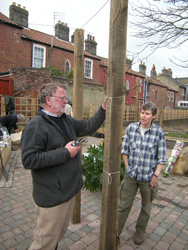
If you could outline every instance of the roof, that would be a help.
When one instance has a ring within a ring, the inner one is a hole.
[[[147,76],[147,78],[146,78],[149,83],[151,84],[158,85],[158,86],[166,88],[171,91],[178,92],[176,89],[169,85],[159,80],[157,80]]]
[[[18,28],[22,29],[22,27],[14,22],[9,18],[2,13],[0,11],[0,22],[3,23],[9,24],[17,27]]]
[[[52,36],[48,34],[32,29],[23,27],[17,24],[0,12],[0,21],[17,27],[18,28],[22,29],[22,39],[27,39],[33,41],[51,46],[51,42]],[[62,40],[54,36],[53,37],[53,46],[58,48],[74,52],[74,45],[73,43]],[[89,57],[92,58],[99,60],[101,59],[101,57],[94,55],[86,51],[84,51],[84,55]]]
[[[125,68],[125,72],[128,74],[132,74],[133,75],[144,78],[147,76],[139,72],[133,70],[126,66]],[[105,58],[101,57],[100,64],[100,66],[105,67],[109,68],[108,67],[108,58]]]
[[[159,78],[161,76],[166,78],[169,82],[172,82],[176,85],[183,88],[186,88],[186,85],[182,82],[177,79],[178,78],[173,78],[164,74],[159,74]]]

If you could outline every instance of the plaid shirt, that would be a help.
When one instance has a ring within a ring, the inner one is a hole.
[[[138,181],[151,181],[152,176],[155,171],[158,164],[166,164],[167,159],[166,150],[166,143],[163,131],[161,127],[157,125],[152,123],[151,128],[145,132],[143,139],[140,132],[140,122],[130,124],[127,128],[122,145],[122,154],[128,155],[128,161],[127,172],[132,179],[136,179],[136,177]]]

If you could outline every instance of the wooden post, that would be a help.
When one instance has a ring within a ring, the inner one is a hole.
[[[109,55],[108,75],[107,98],[106,120],[105,125],[105,143],[104,154],[103,177],[102,197],[101,214],[100,237],[100,250],[114,250],[119,249],[117,236],[118,232],[118,219],[117,215],[119,190],[120,176],[121,155],[122,133],[124,109],[124,96],[125,74],[126,48],[127,19],[128,7],[128,0],[111,0],[110,21]]]
[[[161,97],[160,113],[160,124],[159,122],[160,126],[161,128],[163,125],[163,112],[164,106],[163,108],[164,104],[164,88],[162,88]]]
[[[83,53],[84,45],[84,30],[82,29],[76,29],[74,33],[74,39],[75,43],[74,50],[74,64],[73,85],[73,110],[74,118],[77,119],[82,119],[83,117],[83,92],[84,62],[84,57]],[[80,223],[81,217],[81,190],[76,196],[75,204],[73,213],[72,218],[72,223]]]
[[[139,121],[139,92],[140,88],[138,86],[136,89],[136,95],[135,110],[135,122]],[[136,85],[140,85],[140,79],[138,76],[136,79]]]

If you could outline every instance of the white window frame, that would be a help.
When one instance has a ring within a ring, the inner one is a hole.
[[[70,70],[70,68],[71,66],[69,61],[67,59],[64,66],[64,73],[65,77]],[[66,71],[68,70],[68,72]]]
[[[33,48],[32,63],[32,67],[37,68],[44,68],[46,64],[46,48],[47,47],[43,46],[37,44],[33,44]],[[43,54],[41,58],[40,55],[36,55],[35,50],[36,48],[40,50],[43,50]],[[42,63],[40,63],[40,66],[38,62],[39,62],[42,61]]]
[[[172,92],[168,91],[168,102],[172,101],[171,100],[171,93]]]
[[[84,77],[89,79],[93,79],[93,60],[87,59],[86,57],[85,61],[84,70]]]
[[[171,102],[174,102],[174,92],[171,92]]]
[[[186,96],[185,95],[185,90],[186,89],[182,88],[182,97]]]
[[[129,90],[129,80],[126,80],[126,90]]]
[[[157,102],[158,98],[158,91],[156,89],[155,94],[155,99]]]

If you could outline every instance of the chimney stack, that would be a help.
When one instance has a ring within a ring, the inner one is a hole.
[[[126,59],[126,66],[130,69],[132,69],[132,60],[131,60],[127,58]]]
[[[144,62],[143,63],[141,62],[139,66],[139,72],[145,75],[146,75],[146,66]]]
[[[19,3],[17,7],[15,2],[13,2],[11,6],[9,8],[9,15],[10,19],[19,25],[24,27],[28,28],[28,16],[29,14],[25,7],[25,5],[22,9],[20,4]]]
[[[63,40],[69,42],[69,28],[66,23],[64,23],[60,21],[59,20],[55,26],[55,36],[59,37],[58,38]]]
[[[94,55],[96,55],[97,43],[95,40],[95,37],[88,34],[87,37],[87,39],[85,41],[85,50]]]
[[[151,71],[151,78],[157,79],[156,78],[157,75],[156,70],[154,63]]]
[[[162,74],[164,75],[172,78],[172,70],[170,69],[167,70],[165,67],[162,69]]]

